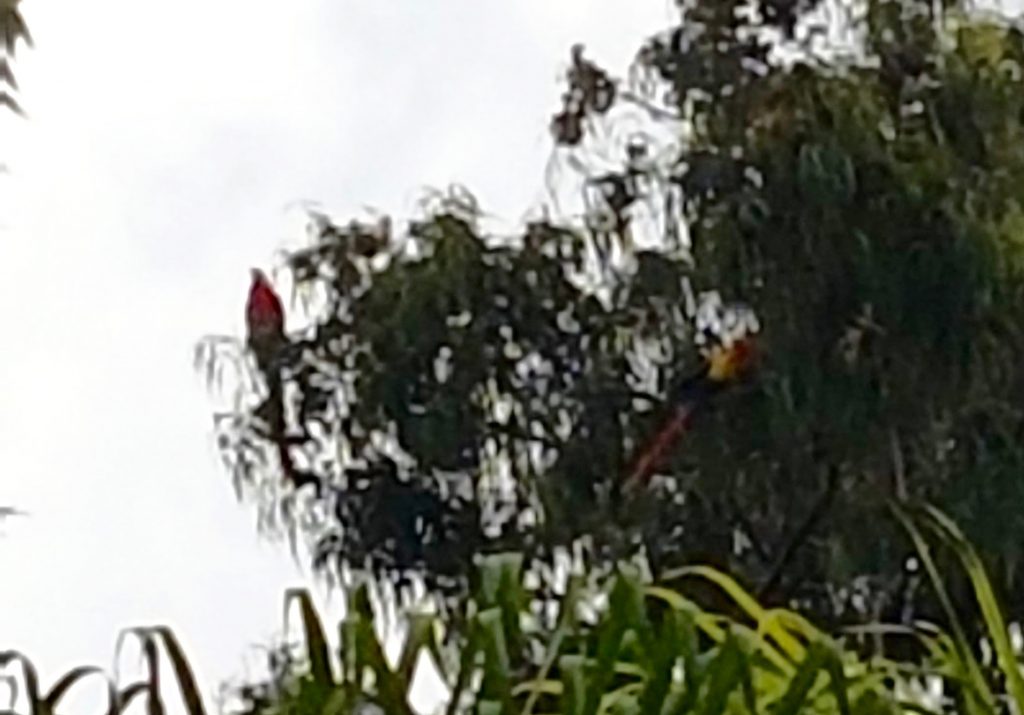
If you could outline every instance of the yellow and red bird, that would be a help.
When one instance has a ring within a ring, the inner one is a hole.
[[[754,357],[754,347],[750,338],[741,338],[728,345],[716,344],[705,355],[705,362],[697,373],[685,379],[672,391],[668,414],[663,418],[657,431],[641,449],[625,482],[626,491],[645,486],[656,471],[664,466],[666,459],[681,437],[689,428],[696,413],[713,397],[727,386],[741,377],[752,365]]]

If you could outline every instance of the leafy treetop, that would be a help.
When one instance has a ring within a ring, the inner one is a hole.
[[[837,26],[814,24],[831,3],[782,1],[695,0],[681,4],[681,22],[642,45],[631,83],[616,82],[575,49],[565,101],[551,126],[562,155],[587,152],[588,126],[616,120],[616,109],[638,106],[682,137],[667,159],[632,141],[619,169],[589,176],[587,190],[596,196],[582,228],[539,220],[512,239],[484,235],[473,201],[453,193],[396,236],[389,223],[337,225],[314,216],[314,244],[288,256],[295,282],[320,291],[323,307],[282,358],[291,445],[318,484],[317,564],[341,563],[401,582],[418,573],[434,591],[456,598],[465,593],[475,554],[519,550],[549,578],[561,546],[594,565],[642,553],[655,571],[697,558],[737,571],[769,596],[799,598],[829,615],[864,607],[845,586],[867,584],[872,609],[893,602],[903,589],[905,544],[883,518],[887,498],[928,497],[954,513],[994,561],[1007,592],[1020,593],[1021,494],[1022,296],[1020,239],[1024,235],[1023,36],[1007,22],[969,15],[958,1],[870,0],[839,24],[853,37],[846,52],[815,50],[815,38]],[[657,405],[697,363],[698,298],[709,291],[753,306],[759,316],[763,358],[755,380],[718,400],[647,493],[628,498],[619,487],[638,444],[656,427]],[[225,452],[241,481],[263,484],[265,438],[249,413],[227,421]],[[666,228],[654,247],[637,246],[638,210],[655,205]]]

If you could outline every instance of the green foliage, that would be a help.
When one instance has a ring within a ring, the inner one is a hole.
[[[933,652],[942,653],[937,659],[940,671],[962,686],[958,693],[963,712],[991,712],[999,699],[1009,700],[1016,712],[1024,706],[1024,678],[1015,648],[1011,644],[1006,621],[990,580],[975,548],[948,516],[930,505],[895,506],[896,515],[912,538],[935,590],[952,626],[952,637],[941,635],[930,643]],[[997,659],[997,672],[1005,681],[1005,697],[998,697],[975,656],[959,614],[954,610],[945,582],[932,556],[933,540],[952,551],[966,573],[985,627],[985,638],[994,648]],[[924,534],[930,534],[932,539],[928,540]]]
[[[857,659],[794,614],[755,607],[747,620],[737,622],[705,610],[672,588],[643,586],[634,574],[620,572],[603,587],[586,587],[576,578],[563,596],[550,628],[514,593],[522,593],[520,560],[513,556],[496,556],[481,564],[481,582],[513,586],[496,590],[483,585],[471,601],[470,629],[455,659],[444,657],[443,620],[418,615],[409,622],[402,651],[395,668],[382,656],[363,588],[357,590],[342,628],[341,678],[326,688],[313,688],[318,676],[296,675],[280,701],[262,712],[355,712],[354,708],[372,703],[388,713],[411,712],[408,704],[412,667],[421,652],[430,656],[450,688],[449,713],[558,713],[586,715],[601,713],[639,713],[810,712],[835,713],[895,711],[897,705],[875,666]],[[691,574],[708,577],[752,604],[751,599],[729,578],[711,569]],[[306,633],[323,632],[314,612],[302,609]],[[307,641],[310,661],[314,661],[323,641]]]
[[[998,659],[998,671],[982,665],[955,618],[952,635],[923,623],[909,632],[919,645],[914,657],[902,661],[861,653],[855,634],[832,638],[794,611],[763,606],[728,575],[707,566],[692,566],[667,574],[662,582],[648,586],[627,567],[604,580],[570,576],[554,611],[541,616],[534,607],[518,555],[498,555],[481,561],[477,590],[467,603],[468,630],[447,646],[442,642],[451,619],[420,614],[410,618],[397,666],[389,663],[375,634],[366,588],[356,590],[342,626],[340,679],[311,697],[311,684],[321,679],[298,669],[292,677],[297,683],[278,703],[261,712],[355,712],[338,708],[376,705],[386,712],[409,712],[412,664],[421,653],[430,657],[450,691],[447,713],[562,713],[569,715],[617,713],[836,713],[997,713],[1007,699],[1024,706],[1019,666],[985,572],[974,550],[948,518],[932,507],[896,507],[901,522],[913,536],[921,558],[928,564],[934,548],[952,548],[970,577]],[[728,614],[708,608],[693,598],[703,584],[721,591],[733,607]],[[932,702],[914,694],[914,684],[927,677],[942,677],[945,698]],[[324,632],[312,609],[301,608],[307,634]],[[309,662],[316,662],[324,642],[316,634],[307,644]],[[936,589],[944,594],[945,582],[930,567]]]
[[[339,527],[319,544],[323,560],[339,557],[401,580],[411,571],[423,570],[432,589],[465,594],[474,554],[496,550],[523,550],[529,558],[550,561],[553,548],[588,533],[620,554],[633,547],[619,544],[625,533],[611,516],[613,494],[627,458],[623,436],[653,427],[648,414],[627,425],[635,392],[627,380],[630,347],[659,328],[676,327],[660,339],[677,346],[676,354],[692,354],[690,321],[678,311],[682,290],[677,283],[669,298],[617,290],[610,309],[573,279],[584,263],[586,246],[579,235],[544,224],[532,224],[520,246],[487,241],[478,234],[474,209],[449,197],[429,219],[413,223],[401,241],[373,234],[374,228],[356,224],[342,229],[322,222],[316,246],[290,256],[296,282],[327,291],[328,308],[308,336],[297,338],[284,361],[305,452],[322,480]],[[231,443],[236,469],[249,481],[260,475],[259,435],[244,432]],[[681,265],[651,253],[644,262],[673,277]],[[691,368],[689,362],[666,366],[665,380]]]
[[[807,545],[787,580],[844,583],[856,575],[893,573],[904,556],[893,533],[860,539],[860,524],[879,521],[888,497],[909,495],[936,500],[954,512],[1008,577],[1006,592],[1016,592],[1020,517],[992,518],[1019,498],[1022,371],[1018,368],[1024,300],[1021,290],[1020,211],[1024,181],[1022,62],[1024,35],[1003,22],[968,18],[952,9],[932,17],[914,2],[872,2],[868,16],[868,47],[882,63],[798,64],[770,71],[748,95],[727,97],[696,133],[687,158],[691,174],[710,156],[723,163],[712,181],[688,191],[689,219],[699,282],[751,301],[765,326],[764,345],[770,355],[756,394],[698,443],[703,472],[751,518],[749,530],[767,540],[782,538],[780,516],[809,510],[826,468],[838,469],[841,488],[830,511],[829,533],[816,548]]]
[[[608,577],[568,574],[552,610],[550,598],[537,599],[519,554],[494,555],[480,561],[475,590],[460,615],[406,611],[397,658],[386,657],[367,585],[350,590],[345,617],[338,626],[340,651],[332,656],[323,624],[304,589],[285,593],[285,619],[295,612],[301,621],[303,659],[274,658],[275,684],[244,688],[247,715],[344,715],[373,712],[412,714],[410,695],[419,666],[434,667],[448,690],[447,713],[498,713],[588,715],[680,713],[699,715],[771,713],[778,715],[817,713],[824,715],[919,713],[989,715],[1024,708],[1024,681],[1001,608],[976,550],[948,517],[930,505],[894,506],[898,519],[911,536],[939,598],[949,607],[950,633],[923,622],[905,630],[918,646],[913,655],[900,660],[862,649],[857,631],[829,636],[795,611],[764,606],[729,575],[707,566],[686,566],[651,584],[626,566]],[[172,631],[163,626],[127,629],[119,638],[118,651],[132,638],[139,642],[146,671],[142,680],[124,685],[91,665],[72,669],[43,693],[36,670],[25,656],[13,651],[0,652],[0,677],[17,668],[21,678],[6,678],[16,698],[24,692],[32,715],[54,715],[68,692],[85,679],[101,679],[107,689],[110,715],[126,711],[140,695],[146,697],[148,713],[166,712],[160,653],[168,660],[187,715],[204,715],[205,709],[188,662]],[[995,658],[994,664],[982,657],[951,606],[946,588],[950,574],[939,574],[935,558],[948,549],[966,573]],[[940,699],[924,699],[916,685],[926,678],[941,678],[944,693]],[[722,593],[723,600],[706,599],[704,586]],[[729,603],[727,612],[708,604]]]

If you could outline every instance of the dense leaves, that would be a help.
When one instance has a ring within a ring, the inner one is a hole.
[[[902,549],[880,529],[863,539],[863,523],[878,523],[885,499],[915,495],[939,500],[960,515],[993,558],[1015,573],[1020,520],[991,516],[1019,498],[1017,441],[1022,427],[1020,353],[1022,316],[1019,209],[1023,183],[1021,63],[1024,47],[1019,31],[995,22],[971,20],[951,10],[936,18],[910,2],[870,2],[868,46],[882,64],[800,64],[770,72],[740,101],[727,100],[728,114],[696,134],[689,174],[709,156],[728,157],[714,185],[689,185],[689,221],[699,279],[755,305],[766,328],[764,339],[770,362],[749,402],[695,444],[710,477],[735,503],[757,542],[781,541],[794,514],[811,512],[828,473],[838,473],[839,488],[829,512],[828,533],[804,547],[787,580],[798,591],[801,579],[815,588],[870,574],[883,578],[897,572]],[[909,56],[918,60],[895,71],[891,64]]]
[[[400,242],[373,235],[375,227],[355,225],[342,229],[321,222],[317,245],[290,258],[297,282],[325,287],[329,308],[307,337],[296,339],[283,360],[310,465],[320,475],[339,527],[320,541],[321,557],[335,556],[400,577],[424,569],[432,586],[464,589],[474,553],[515,548],[549,560],[552,547],[587,533],[598,538],[597,545],[627,556],[614,494],[627,457],[625,438],[650,428],[632,406],[638,394],[650,405],[657,397],[630,385],[630,359],[641,341],[658,339],[675,358],[686,353],[691,323],[681,311],[680,265],[653,254],[643,256],[643,274],[659,273],[671,282],[668,294],[618,287],[607,305],[581,287],[585,245],[577,234],[539,223],[531,226],[519,246],[481,240],[472,212],[450,199],[437,214],[413,224]],[[663,383],[692,363],[667,357],[660,376]]]

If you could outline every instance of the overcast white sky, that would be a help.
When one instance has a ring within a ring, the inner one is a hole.
[[[670,0],[434,0],[177,0],[29,0],[21,4],[37,46],[20,54],[16,69],[29,122],[2,117],[0,152],[13,173],[0,178],[0,300],[8,327],[0,352],[0,501],[28,509],[32,518],[6,521],[0,543],[0,648],[18,648],[33,657],[47,685],[75,664],[110,664],[118,630],[134,624],[170,624],[180,636],[207,693],[243,667],[243,655],[279,629],[283,589],[307,581],[283,547],[258,540],[252,506],[238,505],[211,443],[210,402],[191,365],[193,344],[204,333],[240,332],[249,265],[268,265],[282,244],[302,238],[294,201],[317,200],[339,218],[365,204],[408,216],[423,187],[460,182],[474,189],[483,206],[514,223],[541,197],[543,171],[550,149],[546,122],[557,104],[570,44],[581,40],[608,67],[624,69],[641,39],[674,17]]]

